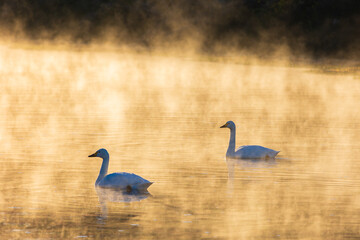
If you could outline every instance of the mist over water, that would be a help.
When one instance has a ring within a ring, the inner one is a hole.
[[[215,61],[200,57],[178,58],[161,55],[132,53],[128,51],[96,51],[92,49],[43,49],[2,46],[0,50],[0,80],[2,92],[0,99],[0,168],[0,235],[2,239],[25,238],[82,238],[193,239],[265,239],[354,239],[359,237],[360,183],[359,171],[360,137],[358,103],[360,99],[360,83],[358,73],[349,71],[322,71],[311,66],[301,67],[241,64],[237,61]],[[110,172],[133,172],[155,183],[149,189],[149,195],[139,196],[97,192],[94,183],[100,169],[101,160],[86,157],[103,146],[110,152]],[[256,144],[282,151],[275,162],[248,162],[224,159],[230,134],[228,130],[218,128],[230,119],[237,124],[237,145]]]

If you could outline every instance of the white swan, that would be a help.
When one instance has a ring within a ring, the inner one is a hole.
[[[229,121],[224,125],[219,128],[229,128],[230,130],[230,139],[228,148],[226,153],[226,157],[232,158],[251,159],[268,159],[275,158],[275,156],[281,151],[276,151],[271,149],[256,145],[247,145],[239,147],[235,152],[235,146],[236,128],[235,123],[231,121]]]
[[[123,189],[129,192],[134,191],[144,191],[153,183],[135,174],[123,172],[119,173],[114,173],[107,175],[108,168],[109,162],[109,154],[106,149],[101,148],[93,154],[87,157],[99,157],[103,159],[102,165],[100,170],[99,175],[95,183],[96,187],[112,188]]]

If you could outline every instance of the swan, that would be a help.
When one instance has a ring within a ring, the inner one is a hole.
[[[135,174],[131,173],[126,173],[126,172],[107,174],[109,162],[109,154],[106,149],[102,148],[97,151],[93,154],[87,157],[99,157],[103,159],[102,165],[97,180],[96,178],[95,186],[97,187],[110,188],[123,189],[129,192],[136,191],[146,191],[148,187],[153,183]]]
[[[235,123],[232,121],[228,121],[227,123],[220,127],[221,128],[229,128],[230,130],[230,139],[228,148],[226,153],[226,157],[232,158],[251,159],[272,159],[281,151],[276,151],[268,148],[256,145],[247,145],[239,147],[235,152],[235,146],[236,128]]]

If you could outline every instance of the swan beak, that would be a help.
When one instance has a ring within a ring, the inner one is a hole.
[[[227,126],[227,124],[224,125],[219,128],[226,128]]]
[[[89,157],[96,157],[97,155],[96,151],[95,153],[88,156]]]

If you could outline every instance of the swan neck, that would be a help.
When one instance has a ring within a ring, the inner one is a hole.
[[[98,184],[107,174],[109,163],[109,157],[107,156],[108,157],[104,157],[103,160],[102,165],[100,170],[99,175],[95,183],[95,185],[99,185]]]
[[[227,152],[227,155],[231,154],[235,152],[236,136],[236,129],[235,127],[231,129],[230,130],[230,137],[229,144]]]

